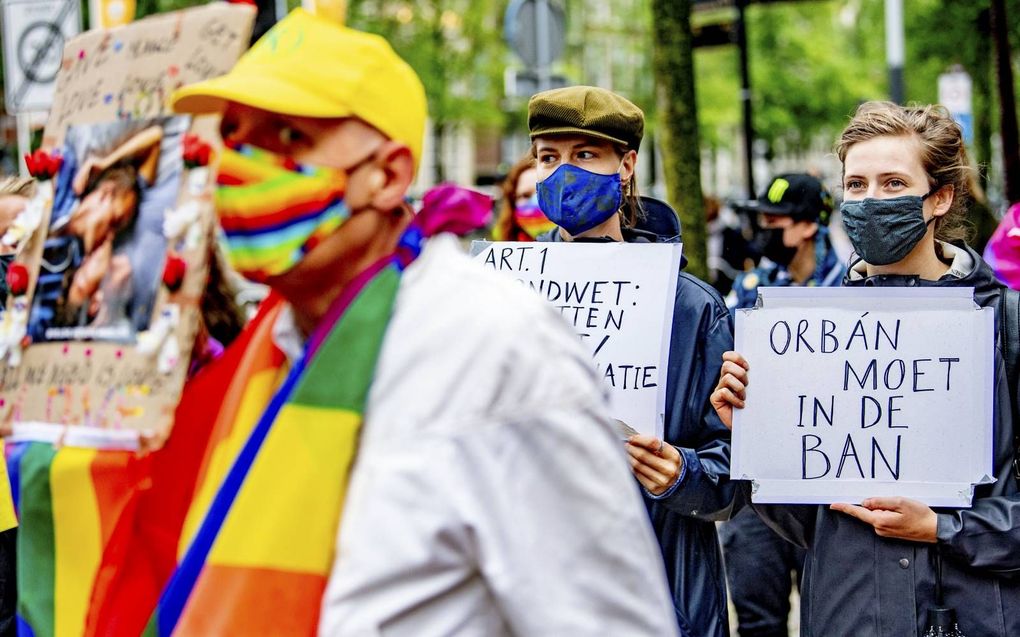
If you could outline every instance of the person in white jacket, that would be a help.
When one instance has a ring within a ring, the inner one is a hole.
[[[230,615],[257,612],[324,635],[586,635],[671,636],[677,631],[659,552],[619,439],[606,415],[605,398],[591,361],[570,329],[541,299],[507,279],[485,271],[461,254],[453,237],[442,235],[427,240],[420,256],[404,268],[371,382],[325,589],[316,607],[288,606],[290,595],[280,595],[269,611],[237,605],[230,591],[219,590],[213,607],[229,626]],[[243,270],[261,272],[281,304],[270,332],[274,346],[296,366],[332,306],[371,264],[404,248],[414,220],[404,201],[419,160],[426,115],[424,91],[419,79],[381,38],[351,30],[297,10],[278,24],[225,76],[182,89],[173,99],[178,112],[221,112],[223,140],[232,148],[253,147],[282,158],[279,166],[316,166],[345,173],[345,220],[287,265],[246,262]],[[182,573],[180,568],[167,589],[175,592]],[[191,597],[183,612],[203,604]],[[343,382],[344,369],[336,369],[337,383]],[[265,221],[252,217],[248,229]]]

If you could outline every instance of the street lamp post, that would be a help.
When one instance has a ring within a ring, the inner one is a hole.
[[[756,196],[753,167],[753,154],[754,132],[748,54],[748,48],[746,30],[746,20],[745,11],[749,0],[736,0],[738,15],[736,23],[736,36],[739,55],[739,62],[741,78],[740,98],[742,107],[745,169],[745,182],[747,186],[747,195],[750,199]]]
[[[905,100],[904,75],[905,49],[903,4],[902,0],[885,0],[885,25],[887,64],[889,72],[889,83],[890,99],[897,104],[903,104]]]

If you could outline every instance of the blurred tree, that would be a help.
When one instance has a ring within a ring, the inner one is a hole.
[[[1018,130],[1013,64],[1008,33],[1009,20],[1005,0],[991,0],[990,23],[994,42],[996,77],[999,96],[1000,112],[1000,130],[1002,145],[1005,180],[1004,186],[1007,204],[1020,201],[1020,136]]]
[[[907,100],[922,103],[936,102],[938,98],[937,85],[938,75],[945,72],[953,65],[960,65],[969,73],[973,83],[973,99],[975,126],[975,154],[979,165],[987,166],[991,160],[992,101],[994,97],[992,81],[992,43],[989,18],[989,2],[919,0],[916,10],[911,12],[906,23],[909,73],[907,88]]]
[[[678,212],[681,219],[685,254],[688,260],[687,271],[704,280],[708,279],[706,225],[700,177],[700,162],[691,25],[691,0],[652,0],[653,48],[653,65],[657,95],[657,108],[660,124],[658,131],[668,199]]]
[[[907,18],[907,102],[932,103],[938,100],[938,76],[958,64],[971,76],[974,136],[971,156],[978,169],[976,182],[979,187],[970,216],[974,231],[970,241],[975,248],[981,250],[998,223],[983,193],[988,187],[988,168],[992,162],[992,137],[997,118],[996,95],[993,80],[993,44],[990,29],[989,2],[918,0]],[[998,200],[1002,194],[993,191],[992,198]]]
[[[886,96],[881,0],[813,0],[796,2],[753,4],[746,11],[754,126],[757,139],[764,143],[766,158],[796,156],[829,148],[859,102]],[[696,51],[698,115],[702,144],[711,154],[720,149],[737,150],[741,139],[740,83],[737,48],[731,45],[701,48]],[[737,12],[720,10],[697,15],[699,25],[733,21]],[[868,21],[861,15],[877,7],[879,22]]]
[[[488,0],[348,0],[347,23],[351,27],[383,35],[417,72],[425,86],[435,138],[437,181],[444,178],[441,156],[445,134],[451,126],[460,124],[498,126],[505,122],[502,109],[503,77],[507,54],[501,30],[505,0],[494,3]],[[138,0],[138,17],[207,3],[209,0]],[[288,8],[301,7],[301,0],[288,0]]]
[[[462,123],[498,126],[503,124],[504,114],[501,108],[503,93],[503,70],[506,65],[507,49],[502,38],[501,23],[505,2],[495,5],[489,0],[420,0],[416,2],[396,2],[380,0],[349,0],[348,23],[351,27],[377,33],[389,40],[396,50],[417,72],[425,86],[435,138],[437,181],[445,179],[441,157],[445,135],[449,127]]]
[[[767,142],[771,151],[779,150],[788,153],[804,152],[819,137],[834,139],[860,101],[886,96],[882,23],[861,19],[860,13],[869,3],[881,9],[881,0],[867,0],[863,2],[804,2],[751,6],[748,11],[748,29],[756,136]]]

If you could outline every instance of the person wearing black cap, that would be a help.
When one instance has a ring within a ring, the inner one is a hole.
[[[829,240],[828,220],[832,210],[832,197],[819,179],[808,174],[791,173],[776,176],[758,199],[737,206],[741,210],[758,214],[758,224],[762,229],[759,245],[766,260],[757,268],[739,275],[727,300],[732,309],[754,307],[759,286],[839,286],[846,271]],[[786,637],[790,609],[791,573],[800,576],[804,559],[804,550],[783,539],[773,531],[748,507],[720,527],[731,599],[737,612],[739,634],[743,637]]]
[[[678,278],[667,375],[664,440],[644,435],[631,435],[626,446],[635,476],[641,487],[662,552],[681,634],[699,637],[726,637],[729,633],[723,564],[714,521],[729,517],[735,491],[729,480],[730,435],[708,402],[721,366],[721,354],[733,344],[731,316],[713,287],[682,271]],[[540,208],[558,227],[538,239],[547,241],[628,242],[679,242],[680,226],[675,212],[663,202],[638,197],[634,171],[644,126],[644,113],[627,99],[601,88],[577,86],[543,92],[532,97],[529,103],[529,125],[539,180],[537,187]]]
[[[846,270],[831,243],[828,224],[833,207],[832,197],[821,181],[812,175],[800,173],[790,173],[776,176],[758,199],[736,206],[741,210],[758,215],[759,226],[762,230],[757,242],[767,262],[756,268],[737,277],[726,303],[733,309],[752,307],[757,299],[757,287],[762,286],[780,286],[797,285],[826,287],[839,285]]]

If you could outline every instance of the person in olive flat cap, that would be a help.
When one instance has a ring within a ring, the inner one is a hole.
[[[727,637],[728,631],[725,577],[714,521],[729,517],[735,491],[729,481],[730,435],[708,402],[721,367],[721,354],[733,345],[732,322],[725,305],[711,286],[684,272],[680,272],[675,293],[674,323],[671,334],[666,392],[664,441],[648,435],[631,435],[626,445],[634,475],[639,482],[662,551],[681,634],[703,637]],[[644,112],[626,98],[598,87],[575,86],[538,93],[530,99],[528,121],[537,168],[539,205],[548,218],[559,226],[538,240],[647,243],[680,241],[680,229],[676,213],[663,202],[637,196],[635,167],[644,128]]]

